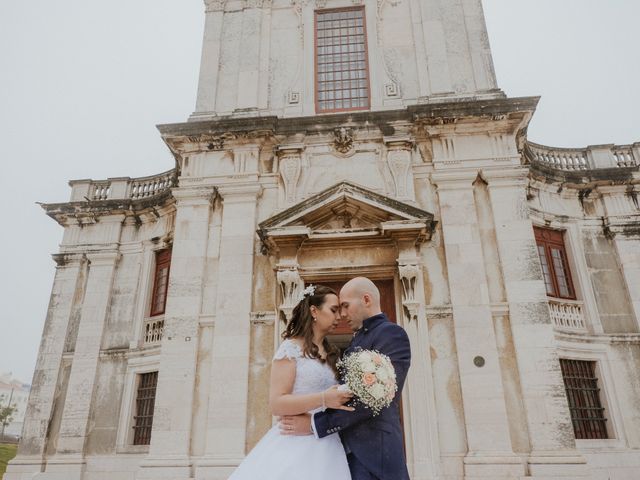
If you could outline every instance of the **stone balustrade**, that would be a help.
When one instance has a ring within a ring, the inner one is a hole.
[[[143,341],[144,345],[151,345],[158,344],[162,340],[164,329],[164,317],[160,318],[156,317],[145,319],[144,326],[144,330]]]
[[[126,199],[137,200],[151,197],[161,194],[176,185],[177,176],[175,168],[157,175],[136,178],[122,177],[96,181],[88,179],[70,181],[69,184],[72,188],[72,192],[70,202],[88,201],[121,200]]]
[[[620,146],[611,144],[607,145],[595,145],[579,149],[550,147],[530,142],[526,143],[525,154],[530,162],[544,165],[555,169],[567,171],[575,171],[608,168],[634,167],[640,165],[640,143]]]
[[[553,299],[549,299],[549,302],[551,317],[555,327],[564,330],[580,332],[585,332],[587,331],[582,302],[578,301]]]

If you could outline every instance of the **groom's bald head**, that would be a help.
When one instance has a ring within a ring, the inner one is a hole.
[[[360,328],[364,320],[381,312],[380,305],[380,292],[374,283],[369,279],[365,277],[356,277],[347,282],[342,288],[340,292],[341,312],[342,317],[346,319],[354,331]]]

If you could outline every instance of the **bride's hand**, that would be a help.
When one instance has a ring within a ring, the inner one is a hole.
[[[352,399],[353,395],[350,391],[342,391],[338,389],[338,385],[335,385],[324,391],[324,405],[328,408],[344,410],[353,412],[354,408],[343,405]]]

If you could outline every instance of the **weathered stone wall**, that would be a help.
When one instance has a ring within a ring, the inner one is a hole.
[[[627,286],[622,275],[620,263],[612,240],[606,237],[602,229],[583,229],[582,236],[585,257],[596,300],[600,320],[604,332],[608,334],[627,333],[639,333],[637,321],[634,314]]]

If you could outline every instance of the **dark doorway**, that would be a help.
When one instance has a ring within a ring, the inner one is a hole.
[[[394,283],[393,279],[387,279],[383,280],[373,280],[374,284],[378,287],[381,297],[381,309],[393,323],[397,323],[396,316],[396,309]],[[338,326],[329,337],[329,340],[343,350],[347,347],[352,337],[353,332],[345,320],[342,320]],[[341,288],[349,279],[342,281],[322,281],[317,283],[333,289],[339,294]]]

